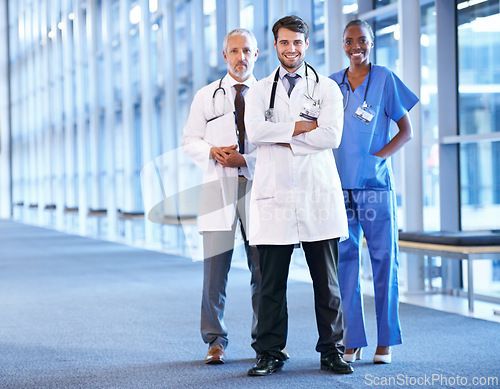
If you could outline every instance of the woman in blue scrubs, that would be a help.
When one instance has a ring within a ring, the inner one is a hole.
[[[378,344],[373,361],[377,363],[391,363],[391,346],[402,343],[398,309],[399,302],[398,279],[398,228],[396,218],[396,204],[393,175],[390,157],[412,138],[412,129],[408,112],[419,100],[393,72],[382,66],[371,64],[369,60],[370,52],[374,45],[374,34],[369,24],[362,20],[355,20],[348,23],[344,29],[343,46],[350,63],[349,67],[329,76],[339,84],[344,97],[344,129],[341,144],[334,152],[343,190],[349,225],[349,238],[339,244],[339,281],[343,303],[344,325],[345,360],[351,362],[361,358],[361,349],[367,345],[359,271],[364,234],[366,239],[372,265],[378,334]],[[398,132],[391,138],[391,120],[397,123]]]

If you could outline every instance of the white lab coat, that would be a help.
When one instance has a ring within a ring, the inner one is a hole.
[[[313,98],[320,100],[320,111],[317,128],[311,132],[292,137],[296,121],[306,120],[298,116],[306,100],[306,81],[304,76],[298,81],[289,98],[281,80],[278,80],[274,116],[267,122],[265,118],[265,112],[269,107],[270,97],[275,71],[270,76],[254,84],[247,94],[245,115],[246,131],[250,142],[257,146],[257,160],[250,204],[250,221],[249,240],[252,245],[268,244],[273,245],[295,244],[302,241],[309,242],[337,238],[348,237],[347,219],[341,186],[332,150],[340,145],[343,126],[343,99],[339,88],[335,82],[328,78],[320,75]],[[310,94],[315,84],[315,74],[308,74]],[[291,149],[275,144],[277,143],[290,143]]]
[[[236,130],[236,123],[234,117],[234,94],[232,86],[237,83],[228,73],[223,79],[221,86],[225,91],[225,95],[219,90],[214,100],[213,95],[219,84],[219,79],[197,91],[192,103],[187,123],[184,129],[181,143],[184,151],[204,171],[200,202],[200,209],[198,217],[198,228],[201,233],[205,231],[230,231],[235,218],[238,184],[238,175],[244,175],[249,181],[253,178],[256,155],[256,147],[245,139],[245,158],[247,167],[241,168],[225,168],[210,157],[210,149],[214,146],[229,146],[237,143]],[[214,135],[214,128],[218,130],[222,122],[224,128],[220,128],[220,132],[226,134],[219,138]],[[209,125],[208,121],[224,114],[227,120],[212,121]],[[249,87],[256,81],[253,76],[243,83]],[[210,136],[207,130],[211,124],[211,132]],[[249,195],[243,200],[249,203]],[[247,204],[246,209],[248,213],[249,204]]]

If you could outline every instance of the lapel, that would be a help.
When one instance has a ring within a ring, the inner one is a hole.
[[[234,101],[232,88],[230,84],[229,85],[228,77],[230,77],[227,73],[223,80],[222,85],[226,93],[225,95],[226,101],[226,113],[231,112],[229,111],[234,111]]]
[[[278,79],[276,93],[275,107],[277,106],[276,102],[278,99],[283,101],[286,105],[290,105],[290,99],[281,80],[282,79]],[[275,74],[279,67],[278,66],[271,74],[268,78],[269,84],[269,93],[271,92],[274,80]],[[270,95],[269,95],[268,100],[269,102],[270,96]]]
[[[276,96],[277,100],[278,98],[288,105],[290,105],[291,101],[290,97],[288,95],[287,91],[286,91],[282,81],[278,79],[278,83]]]

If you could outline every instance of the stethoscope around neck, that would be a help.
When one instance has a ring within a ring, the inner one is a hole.
[[[350,85],[348,83],[348,79],[346,83],[347,74],[349,67],[345,69],[342,79],[341,84],[340,82],[339,87],[341,87],[341,85],[345,85],[347,90],[346,97],[343,109],[345,110],[348,104],[349,100],[350,89]],[[371,75],[371,71],[372,65],[370,62],[369,66],[368,79],[367,84],[364,95],[363,102],[363,107],[369,107],[370,105],[366,103],[367,92],[369,87]]]
[[[216,97],[219,91],[222,91],[223,95],[223,101],[224,103],[222,112],[224,113],[225,111],[225,107],[226,101],[225,96],[226,98],[226,92],[224,88],[222,86],[222,82],[224,78],[223,76],[219,81],[219,85],[218,86],[215,90],[212,97],[212,111],[214,115],[216,115],[215,117],[209,120],[210,121],[220,117],[220,114],[218,117],[215,112],[215,105]]]
[[[317,73],[313,67],[307,63],[305,63],[305,75],[307,86],[307,92],[306,96],[313,101],[313,98],[316,86],[319,82],[319,77]],[[275,100],[280,71],[280,68],[278,68],[275,75],[271,92],[269,107],[265,112],[265,116],[266,120],[267,120],[273,117],[274,113]],[[313,89],[313,93],[309,96],[308,69],[309,67],[315,75],[315,85]]]

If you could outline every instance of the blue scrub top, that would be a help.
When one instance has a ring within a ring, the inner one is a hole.
[[[390,129],[392,120],[396,122],[404,116],[419,100],[392,71],[382,66],[372,65],[370,81],[367,93],[366,100],[375,114],[369,125],[354,117],[355,111],[362,105],[368,81],[368,74],[361,85],[353,92],[350,87],[347,77],[342,81],[345,69],[329,76],[340,86],[344,99],[344,103],[348,102],[344,112],[344,127],[341,144],[334,152],[335,158],[343,189],[366,189],[389,190],[394,189],[394,179],[390,158],[384,159],[373,155],[384,147],[391,139]]]

